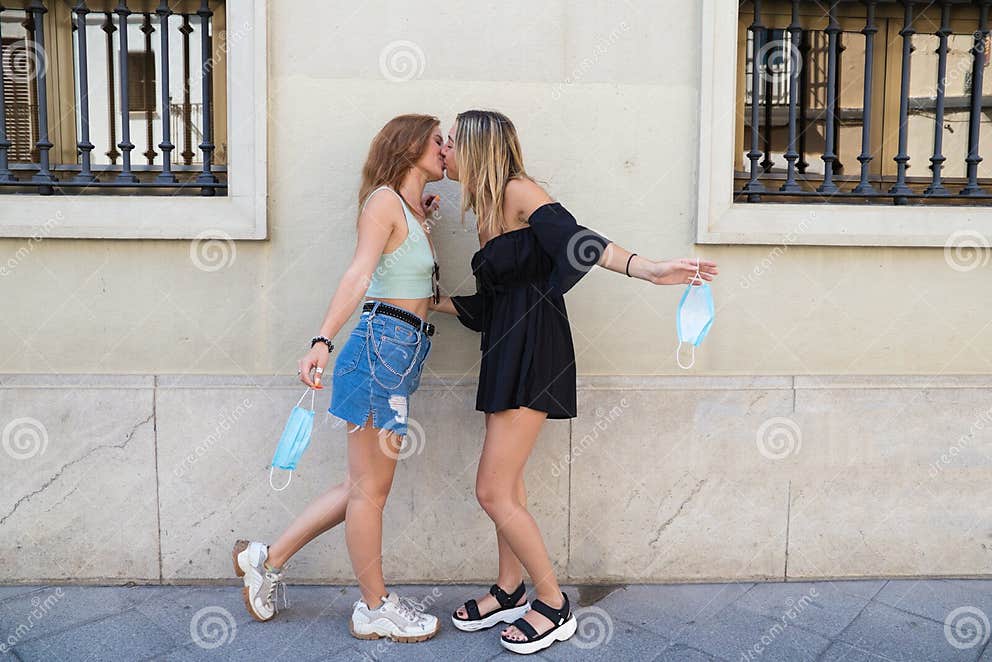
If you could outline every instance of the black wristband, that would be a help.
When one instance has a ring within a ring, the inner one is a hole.
[[[630,273],[629,274],[629,269],[632,258],[636,255],[638,254],[632,252],[627,261],[627,263],[625,269],[625,273],[628,277],[632,277]]]
[[[311,348],[313,348],[317,342],[323,342],[327,345],[329,353],[333,351],[334,347],[332,341],[328,338],[324,336],[320,335],[321,336],[316,336],[311,339]]]

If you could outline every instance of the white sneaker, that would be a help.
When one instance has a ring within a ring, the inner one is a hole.
[[[372,609],[361,599],[355,602],[350,624],[351,634],[360,639],[376,639],[387,637],[396,642],[410,643],[424,641],[431,638],[439,631],[438,617],[420,612],[414,607],[401,601],[393,591],[387,596],[382,599],[382,603],[377,609]]]
[[[246,607],[251,615],[258,621],[269,621],[276,613],[276,601],[278,588],[282,585],[284,602],[287,607],[285,587],[281,570],[276,571],[265,568],[268,552],[267,544],[259,542],[250,542],[246,540],[237,540],[232,554],[236,574],[244,579],[243,597]]]

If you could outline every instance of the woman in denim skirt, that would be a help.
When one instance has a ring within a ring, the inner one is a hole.
[[[256,620],[268,621],[276,614],[275,595],[283,580],[282,565],[314,537],[344,522],[348,553],[363,596],[353,604],[350,631],[357,638],[411,642],[429,639],[439,630],[437,617],[420,612],[412,601],[387,591],[381,567],[382,513],[391,485],[400,448],[408,432],[409,398],[419,385],[424,362],[430,350],[433,327],[425,321],[429,303],[438,300],[437,265],[425,216],[438,205],[433,196],[424,198],[424,184],[443,178],[442,138],[437,117],[404,114],[388,122],[373,140],[363,171],[359,194],[358,241],[352,262],[342,277],[309,352],[299,362],[300,380],[314,388],[322,389],[322,376],[333,347],[332,339],[362,303],[362,315],[341,348],[333,368],[331,413],[348,423],[348,473],[346,479],[313,501],[270,546],[258,541],[238,540],[233,553],[236,573],[244,578],[245,605]]]

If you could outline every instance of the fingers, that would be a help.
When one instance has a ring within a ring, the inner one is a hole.
[[[326,359],[322,363],[318,360],[316,368],[315,385],[318,389],[323,388],[322,381],[322,377],[328,360]]]
[[[683,258],[678,261],[683,264],[688,265],[694,268],[698,267],[702,271],[703,269],[712,270],[717,268],[717,264],[712,261],[694,258]]]
[[[308,386],[312,388],[321,388],[319,378],[321,373],[317,373],[317,379],[316,383],[312,378],[311,374],[317,366],[314,360],[301,359],[299,362],[300,368],[300,380]],[[323,371],[322,367],[320,372]]]
[[[298,369],[299,377],[300,381],[308,386],[313,387],[313,385],[310,379],[310,368],[305,360],[301,359],[298,363],[299,367]]]
[[[711,261],[694,258],[683,258],[678,261],[681,268],[688,273],[693,274],[699,273],[702,278],[706,280],[713,280],[714,277],[719,274],[719,270],[715,262]]]

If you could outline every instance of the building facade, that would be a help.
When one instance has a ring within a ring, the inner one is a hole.
[[[575,583],[990,575],[992,557],[992,319],[982,299],[992,288],[992,165],[992,137],[987,2],[955,3],[945,24],[940,3],[837,3],[833,14],[810,2],[509,2],[485,5],[434,2],[292,3],[252,0],[170,3],[81,3],[47,2],[5,3],[2,12],[7,141],[0,175],[0,418],[0,582],[73,581],[194,582],[228,578],[234,538],[273,539],[307,502],[345,476],[345,428],[327,413],[330,390],[318,391],[313,439],[288,490],[275,493],[268,484],[269,461],[290,409],[305,389],[294,375],[354,249],[359,175],[371,138],[390,117],[411,111],[437,115],[446,133],[459,110],[494,107],[514,119],[529,171],[584,224],[643,256],[712,258],[722,270],[713,287],[717,316],[689,371],[677,365],[676,314],[682,287],[656,287],[597,269],[566,296],[580,375],[577,419],[547,423],[527,470],[529,499],[561,577]],[[453,320],[432,316],[439,328],[421,387],[410,403],[411,432],[385,514],[384,564],[390,581],[490,581],[495,571],[495,536],[473,493],[484,420],[474,409],[479,338]],[[433,236],[439,246],[442,287],[451,294],[475,291],[468,260],[479,245],[472,215],[461,221],[458,185],[446,180],[429,186],[442,200]],[[292,581],[351,582],[343,530],[334,530],[302,550],[288,565]],[[80,25],[91,76],[81,82]]]

